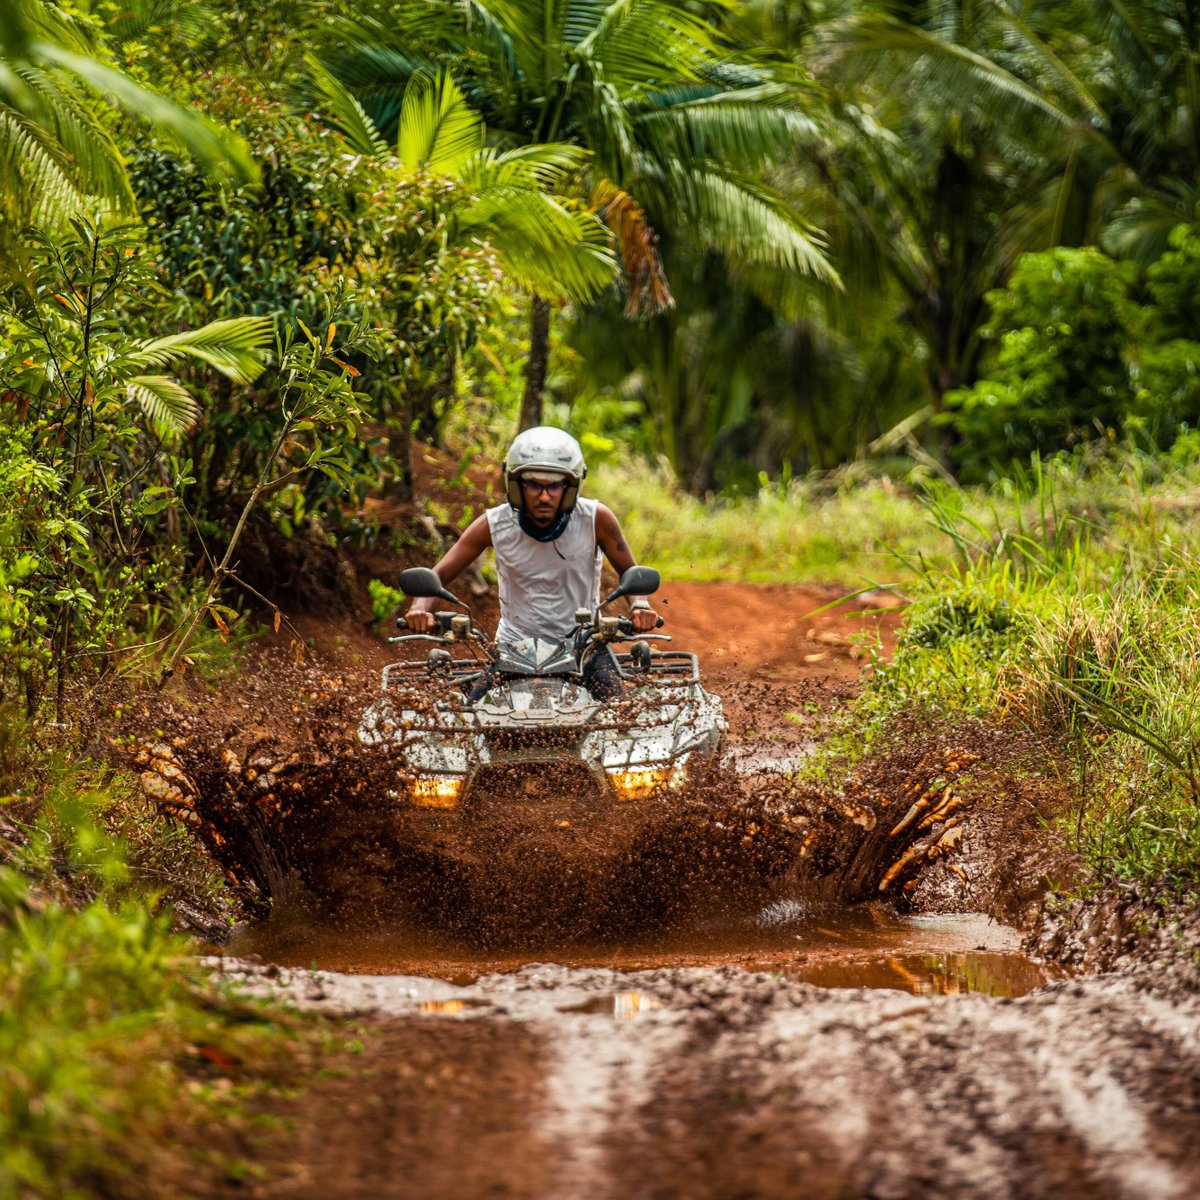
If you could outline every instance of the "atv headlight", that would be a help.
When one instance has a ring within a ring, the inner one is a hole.
[[[657,791],[682,787],[686,779],[686,764],[683,759],[673,763],[654,766],[623,767],[609,770],[609,777],[614,787],[618,799],[637,799],[644,798]]]
[[[431,808],[454,808],[458,806],[463,786],[463,778],[440,776],[416,779],[412,782],[410,793],[412,803],[417,806]]]

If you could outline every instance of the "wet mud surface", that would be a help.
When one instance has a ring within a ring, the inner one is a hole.
[[[1119,975],[1073,975],[1093,964],[1063,952],[1080,921],[1043,922],[1039,960],[1022,951],[1021,936],[1037,921],[1047,882],[1070,868],[1045,832],[1057,798],[1038,773],[1014,770],[1010,749],[989,730],[897,729],[891,747],[836,780],[798,784],[792,774],[825,718],[848,698],[863,664],[854,634],[878,618],[863,605],[804,620],[832,597],[814,589],[697,590],[727,585],[692,585],[690,608],[668,593],[679,642],[706,653],[706,677],[731,714],[731,743],[716,771],[672,804],[631,810],[621,823],[521,822],[438,831],[387,798],[397,761],[357,745],[353,724],[372,693],[361,671],[282,663],[219,705],[164,714],[140,744],[147,791],[204,837],[256,916],[210,964],[232,985],[353,1023],[363,1047],[325,1062],[300,1095],[269,1110],[285,1127],[242,1137],[262,1176],[197,1188],[197,1195],[617,1197],[1191,1197],[1200,1191],[1200,984],[1165,987],[1153,962]],[[737,611],[752,614],[753,637],[729,634]]]
[[[362,1056],[345,1086],[317,1091],[323,1133],[366,1161],[343,1172],[335,1195],[366,1196],[356,1181],[383,1155],[366,1146],[357,1113],[368,1096],[390,1112],[426,1107],[444,1119],[389,1132],[385,1146],[424,1147],[421,1195],[797,1197],[1191,1197],[1200,1183],[1198,1004],[1169,1002],[1114,977],[1053,983],[1014,1001],[977,996],[915,996],[892,990],[829,990],[727,967],[626,973],[536,964],[461,988],[424,977],[369,977],[254,969],[224,964],[250,988],[280,990],[308,1009],[374,1013]],[[393,1052],[398,1029],[422,1048],[423,1074],[397,1078]],[[282,1178],[258,1185],[248,1194],[316,1196],[332,1177],[319,1171],[301,1187]],[[521,1130],[480,1168],[476,1137],[516,1118]],[[286,1163],[313,1136],[305,1119],[293,1141],[270,1151]],[[357,1099],[349,1111],[330,1111],[325,1096],[350,1093]],[[506,1082],[527,1071],[530,1088],[514,1098]],[[464,1155],[477,1189],[462,1191]],[[411,1195],[398,1182],[387,1195]]]
[[[624,939],[548,942],[522,948],[485,953],[469,940],[449,941],[425,930],[390,927],[371,930],[351,930],[275,919],[235,934],[225,950],[235,965],[239,960],[362,976],[423,975],[466,986],[485,976],[520,971],[535,956],[569,968],[603,967],[629,972],[661,968],[697,968],[720,965],[770,974],[793,981],[839,988],[887,988],[928,995],[977,993],[1006,997],[1020,996],[1067,973],[1053,963],[1033,960],[1022,952],[1020,933],[981,914],[902,916],[886,905],[816,907],[793,901],[776,901],[760,911],[735,918],[727,914],[708,914],[676,929],[649,931]]]

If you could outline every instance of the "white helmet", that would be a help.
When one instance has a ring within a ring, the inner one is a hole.
[[[569,515],[576,505],[582,480],[586,477],[587,470],[581,447],[574,437],[555,427],[539,426],[520,433],[514,440],[503,463],[503,480],[508,501],[519,513],[524,512],[524,501],[519,476],[528,472],[537,474],[544,473],[564,477],[567,481],[559,511],[559,518]]]

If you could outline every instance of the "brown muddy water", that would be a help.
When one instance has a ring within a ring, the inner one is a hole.
[[[883,905],[814,909],[795,901],[779,901],[741,919],[710,920],[616,944],[543,944],[495,955],[459,942],[441,940],[424,930],[339,928],[277,919],[242,931],[229,944],[228,953],[285,966],[359,975],[425,976],[460,985],[472,984],[485,975],[512,974],[533,963],[550,962],[569,968],[604,968],[624,972],[671,968],[732,967],[826,988],[882,988],[922,995],[980,994],[1014,999],[1064,974],[1021,953],[1019,933],[978,914],[903,916]],[[614,1016],[628,1011],[614,1000]]]

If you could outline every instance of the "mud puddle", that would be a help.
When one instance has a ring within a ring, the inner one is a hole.
[[[300,922],[271,921],[238,934],[228,947],[232,956],[253,956],[279,965],[358,975],[397,975],[430,977],[465,986],[487,975],[511,974],[532,963],[552,961],[565,968],[604,968],[624,972],[672,968],[730,967],[828,988],[887,988],[919,995],[976,993],[1007,998],[1020,996],[1062,975],[1020,953],[1018,932],[978,914],[903,917],[883,905],[820,910],[786,900],[735,918],[708,917],[670,931],[659,931],[632,941],[552,944],[545,942],[495,954],[416,930],[337,928]]]

